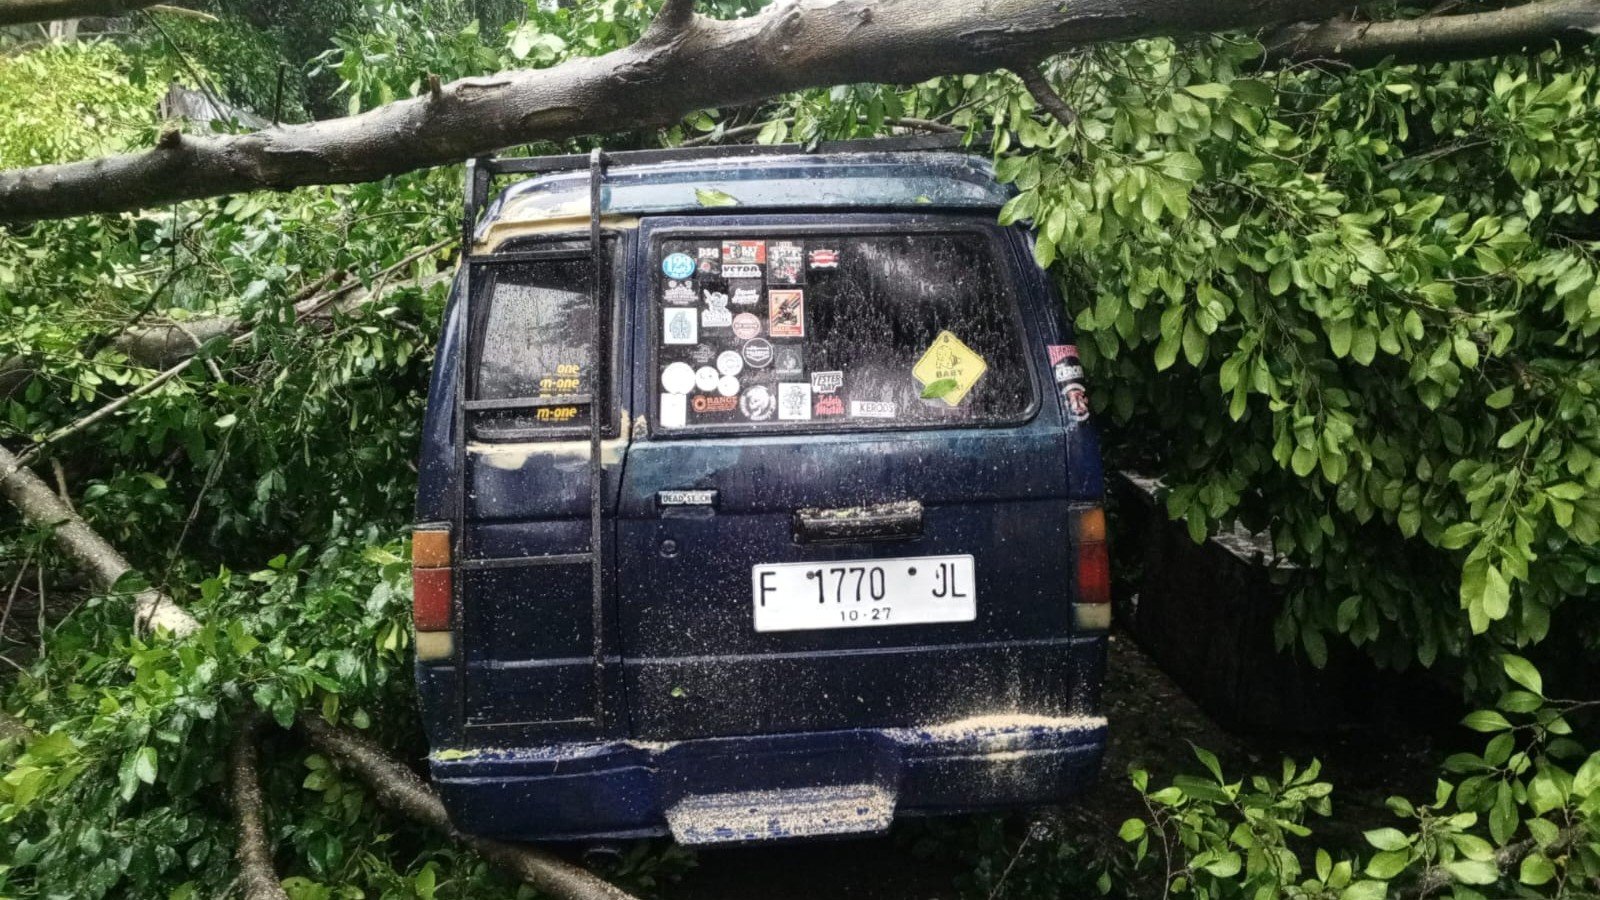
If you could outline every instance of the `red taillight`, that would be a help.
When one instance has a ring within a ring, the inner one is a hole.
[[[1108,604],[1111,599],[1110,567],[1104,512],[1102,508],[1094,507],[1076,511],[1073,526],[1073,534],[1076,556],[1078,595],[1075,602],[1085,604]]]
[[[413,569],[413,616],[415,630],[419,632],[448,630],[450,626],[451,588],[451,570],[447,568],[437,569]]]
[[[452,583],[449,532],[441,530],[417,530],[413,536],[413,611],[414,627],[417,632],[445,631],[450,628]]]

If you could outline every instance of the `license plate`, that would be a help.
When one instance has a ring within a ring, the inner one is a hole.
[[[757,565],[752,568],[754,627],[757,632],[790,631],[972,621],[976,617],[974,563],[971,554],[903,558]]]

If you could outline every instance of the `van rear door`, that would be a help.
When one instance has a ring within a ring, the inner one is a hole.
[[[1073,698],[1069,487],[1061,412],[1045,390],[1039,293],[1019,289],[1020,244],[990,219],[861,215],[819,220],[793,216],[646,219],[638,247],[635,398],[649,411],[647,435],[635,428],[619,504],[619,612],[626,690],[635,737],[657,739],[924,724],[1007,709],[1066,716]]]

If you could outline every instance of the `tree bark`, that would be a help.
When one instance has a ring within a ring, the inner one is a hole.
[[[114,18],[154,5],[159,0],[0,0],[0,26],[6,26],[89,17]]]
[[[126,559],[78,516],[35,474],[18,463],[17,457],[4,447],[0,447],[0,492],[21,514],[25,522],[36,527],[52,528],[54,540],[61,551],[79,565],[97,587],[108,591],[132,568]],[[158,590],[146,589],[135,594],[135,623],[141,630],[166,631],[178,637],[190,635],[200,627],[196,620]]]
[[[259,734],[259,716],[251,715],[241,726],[230,749],[229,768],[232,802],[238,822],[239,842],[236,856],[240,866],[241,889],[246,900],[289,900],[273,867],[271,843],[265,826],[264,807],[259,782],[257,758],[257,742]]]
[[[558,897],[591,898],[595,900],[633,900],[632,896],[597,877],[538,848],[464,834],[454,829],[439,798],[417,775],[364,738],[349,731],[335,728],[315,714],[302,715],[296,725],[314,745],[357,772],[376,792],[379,803],[410,818],[433,826],[487,859],[516,874],[525,883]]]
[[[1427,17],[1405,21],[1365,22],[1337,19],[1315,24],[1302,23],[1282,28],[1266,41],[1268,63],[1330,61],[1354,67],[1372,66],[1389,58],[1401,64],[1448,61],[1541,50],[1562,42],[1581,46],[1600,38],[1600,0],[1538,0],[1524,5],[1491,11]]]
[[[251,190],[366,181],[493,152],[511,145],[676,122],[692,110],[749,103],[799,89],[862,82],[914,83],[938,76],[1025,67],[1070,47],[1157,35],[1189,34],[1325,17],[1357,5],[1347,0],[1077,0],[941,0],[935,4],[888,0],[781,0],[747,19],[717,20],[695,15],[686,0],[673,0],[639,42],[604,56],[572,59],[554,67],[466,79],[350,117],[231,136],[186,136],[170,130],[149,151],[0,173],[0,222],[120,211]]]

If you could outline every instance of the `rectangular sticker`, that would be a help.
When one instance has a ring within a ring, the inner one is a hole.
[[[698,322],[697,309],[690,307],[672,307],[663,310],[663,345],[693,345],[698,343]]]
[[[729,263],[722,266],[721,276],[727,279],[762,279],[762,271],[760,266],[751,264],[735,264]]]
[[[897,403],[884,401],[865,401],[853,400],[850,404],[850,416],[857,418],[895,419],[898,413]]]
[[[804,249],[798,244],[791,242],[774,242],[768,250],[768,260],[767,279],[769,284],[778,285],[799,285],[805,282]]]
[[[812,414],[811,393],[811,385],[807,382],[786,383],[779,383],[778,408],[778,419],[783,420],[810,420]]]
[[[804,295],[802,290],[784,290],[774,289],[768,291],[769,307],[768,335],[777,338],[797,338],[805,336],[805,316]]]
[[[683,394],[663,393],[660,396],[660,425],[665,428],[684,428],[686,423],[687,396]]]
[[[726,263],[759,265],[766,263],[766,245],[764,241],[738,240],[738,241],[722,241],[722,261]]]

